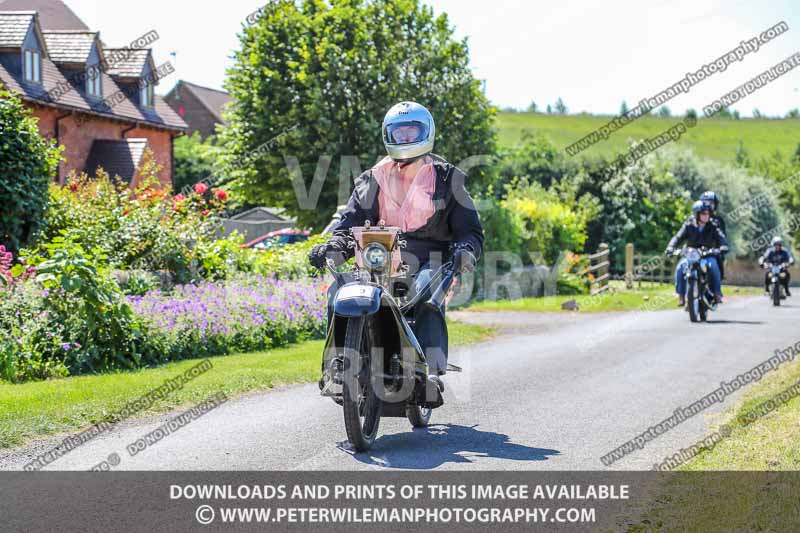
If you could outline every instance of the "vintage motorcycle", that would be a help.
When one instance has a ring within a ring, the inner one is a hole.
[[[709,311],[715,311],[717,307],[714,295],[708,282],[708,261],[710,256],[719,255],[721,250],[717,248],[708,249],[704,247],[700,248],[687,247],[682,251],[675,252],[685,257],[687,264],[685,274],[687,291],[686,296],[686,306],[692,323],[705,322]]]
[[[769,290],[774,306],[781,306],[781,300],[786,299],[786,296],[782,280],[786,278],[786,270],[788,267],[788,263],[765,263],[763,267],[769,271],[770,288]]]
[[[386,227],[382,221],[377,226],[367,225],[351,228],[350,246],[355,249],[355,265],[350,275],[338,272],[334,261],[328,259],[327,268],[337,281],[338,289],[334,299],[322,363],[321,394],[332,399],[343,408],[345,427],[349,442],[359,452],[368,450],[375,441],[381,417],[406,417],[415,428],[429,425],[432,409],[443,406],[443,385],[437,376],[430,376],[426,353],[414,334],[415,312],[422,306],[441,308],[457,274],[451,262],[443,264],[420,291],[412,295],[413,278],[408,275],[408,266],[401,261],[401,250],[405,245],[398,227]],[[447,371],[461,371],[456,365],[447,364]]]

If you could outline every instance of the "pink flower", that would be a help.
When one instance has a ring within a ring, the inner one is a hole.
[[[202,195],[206,193],[208,189],[207,185],[203,183],[199,183],[195,184],[194,189],[197,194]]]
[[[186,199],[185,195],[181,194],[177,194],[174,198],[174,202],[180,202]]]

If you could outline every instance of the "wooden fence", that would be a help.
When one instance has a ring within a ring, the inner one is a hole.
[[[633,289],[635,282],[641,289],[643,284],[659,284],[663,283],[672,284],[674,281],[674,273],[678,258],[672,256],[658,255],[647,255],[635,253],[634,245],[629,243],[626,247],[625,260],[625,280],[627,289]]]
[[[588,267],[581,273],[584,275],[592,274],[594,278],[591,282],[591,287],[590,291],[592,295],[604,292],[609,289],[610,271],[610,252],[608,244],[601,242],[597,252],[588,256],[590,263]]]

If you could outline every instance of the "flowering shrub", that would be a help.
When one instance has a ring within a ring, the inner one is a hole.
[[[148,325],[150,337],[158,337],[158,343],[164,347],[170,359],[225,354],[235,351],[249,351],[278,346],[312,337],[320,337],[324,334],[326,301],[325,287],[318,281],[303,283],[255,275],[238,277],[219,284],[205,282],[198,285],[177,286],[169,296],[157,290],[142,296],[130,296],[129,301],[134,311]]]
[[[212,194],[205,190],[200,193],[171,195],[168,189],[161,188],[156,179],[159,167],[150,165],[141,168],[142,184],[132,191],[126,183],[112,179],[100,171],[95,179],[84,175],[70,177],[66,186],[51,185],[50,193],[51,201],[46,214],[46,229],[37,248],[27,253],[41,254],[45,244],[62,235],[79,244],[88,252],[106,256],[110,268],[125,269],[166,270],[173,274],[179,282],[188,282],[195,276],[204,276],[204,271],[195,272],[193,266],[198,260],[194,251],[199,243],[213,241],[219,228],[217,218],[209,216],[223,209],[225,195]]]

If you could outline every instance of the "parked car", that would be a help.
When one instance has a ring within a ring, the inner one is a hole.
[[[288,244],[292,244],[304,241],[308,239],[310,235],[310,231],[287,228],[268,233],[243,245],[242,248],[251,248],[259,250],[265,250],[277,248]]]

